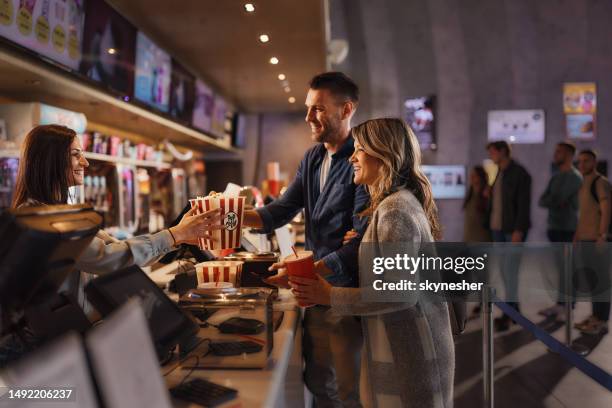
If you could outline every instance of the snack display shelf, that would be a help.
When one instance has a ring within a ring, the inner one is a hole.
[[[171,164],[166,162],[162,162],[141,160],[134,159],[114,156],[103,154],[94,153],[88,152],[84,153],[85,158],[89,160],[93,160],[137,166],[138,167],[147,167],[161,169],[167,169],[171,168]]]

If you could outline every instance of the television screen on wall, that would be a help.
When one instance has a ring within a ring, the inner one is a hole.
[[[432,186],[433,195],[435,199],[461,199],[465,197],[466,185],[466,170],[465,166],[457,165],[424,165],[420,168],[425,174]]]
[[[513,144],[529,144],[544,143],[545,137],[545,116],[543,110],[497,110],[488,112],[488,141],[495,141],[504,140]]]
[[[219,137],[223,136],[226,132],[226,125],[228,109],[225,100],[219,95],[215,93],[214,101],[214,105],[211,131],[214,135]]]
[[[192,125],[201,130],[207,132],[211,132],[212,120],[214,113],[214,95],[211,89],[201,80],[197,79],[196,81],[195,96],[195,102],[193,112],[193,116]]]
[[[167,53],[150,40],[146,35],[139,31],[137,35],[136,56],[135,83],[135,90],[134,94],[135,98],[147,104],[164,112],[168,112],[170,97],[171,67],[171,59],[168,53]]]
[[[136,39],[137,29],[103,0],[89,0],[86,2],[85,25],[83,37],[83,56],[79,70],[84,75],[103,84],[115,91],[130,97],[134,94],[134,74]]]
[[[191,124],[195,99],[195,77],[190,72],[174,59],[172,59],[172,68],[169,114],[187,124]]]
[[[423,96],[425,97],[408,98],[404,103],[404,119],[413,130],[418,140],[422,150],[436,150],[437,146],[435,129],[436,123],[435,96]]]
[[[78,70],[81,60],[81,53],[83,34],[84,9],[82,1],[50,0],[39,1],[33,0],[3,0],[0,4],[0,36],[40,55],[74,70]]]

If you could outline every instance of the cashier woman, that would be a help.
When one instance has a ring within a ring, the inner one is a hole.
[[[69,196],[69,187],[82,185],[84,181],[84,173],[89,164],[84,156],[79,139],[74,130],[58,125],[44,125],[33,128],[26,137],[24,142],[13,203],[13,207],[67,204]],[[76,265],[77,269],[88,273],[74,274],[65,283],[63,289],[78,296],[79,303],[88,311],[89,307],[85,300],[82,289],[87,281],[92,278],[92,274],[105,274],[135,264],[141,266],[149,265],[179,244],[184,243],[197,243],[196,237],[209,234],[212,230],[221,229],[219,211],[211,211],[198,215],[187,213],[177,225],[154,234],[142,235],[119,242],[101,229],[78,260]]]

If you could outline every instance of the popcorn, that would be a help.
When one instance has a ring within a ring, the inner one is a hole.
[[[221,216],[224,229],[211,232],[218,242],[203,238],[199,238],[199,245],[202,250],[213,250],[226,249],[240,247],[241,230],[243,219],[245,197],[229,197],[217,192],[211,191],[208,196],[204,197],[199,196],[194,199],[189,200],[192,208],[196,208],[198,214],[221,207]]]

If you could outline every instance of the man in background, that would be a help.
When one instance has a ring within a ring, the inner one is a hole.
[[[524,167],[511,158],[511,149],[508,143],[504,141],[496,141],[488,144],[487,149],[490,159],[497,165],[499,170],[493,185],[489,209],[489,226],[494,242],[504,242],[521,243],[526,240],[528,231],[531,225],[530,218],[531,192],[531,177]],[[501,265],[501,273],[505,283],[507,303],[518,311],[519,307],[518,298],[518,275],[520,263],[520,255],[510,254],[503,257]],[[508,330],[512,320],[505,314],[500,318],[495,319],[496,330],[501,331]]]
[[[582,177],[577,169],[572,165],[576,149],[573,144],[566,142],[557,144],[553,158],[553,163],[556,167],[557,171],[550,180],[546,189],[539,199],[539,206],[548,209],[547,228],[547,235],[550,242],[555,243],[568,243],[573,241],[578,221],[578,193],[582,184]],[[556,320],[561,322],[567,319],[565,308],[561,301],[554,306],[538,312],[547,317],[556,315]],[[562,248],[554,248],[560,278],[559,282],[561,293],[565,293],[564,284],[565,280],[562,276],[563,267]]]
[[[579,211],[578,222],[575,239],[577,243],[576,252],[577,265],[583,266],[577,269],[579,281],[586,278],[593,294],[597,296],[599,289],[607,298],[592,302],[592,315],[580,323],[575,324],[575,328],[587,334],[600,335],[608,332],[608,323],[610,312],[609,292],[610,288],[609,263],[609,249],[606,243],[609,237],[609,231],[611,214],[610,205],[610,186],[608,180],[596,170],[597,156],[593,150],[582,150],[578,157],[578,167],[583,177],[583,183],[579,193]]]
[[[311,128],[311,138],[318,144],[307,151],[298,168],[296,176],[283,195],[263,208],[245,212],[244,224],[270,231],[288,223],[300,211],[304,208],[306,223],[306,249],[314,251],[316,272],[323,276],[335,286],[357,286],[358,260],[357,249],[366,227],[366,220],[357,215],[368,206],[369,197],[363,186],[356,186],[353,181],[353,169],[349,159],[354,151],[350,122],[358,104],[358,86],[349,78],[340,72],[328,72],[315,76],[311,81],[306,101],[307,113],[305,120]],[[360,407],[359,387],[360,359],[362,344],[361,324],[357,317],[336,317],[327,313],[330,307],[317,305],[306,309],[303,324],[304,329],[303,350],[305,362],[304,381],[314,396],[316,407]],[[287,275],[282,269],[275,278],[271,278],[268,282],[283,286],[287,286]],[[346,245],[342,246],[343,236],[354,227],[358,234]],[[283,265],[278,263],[275,267],[281,269]]]

